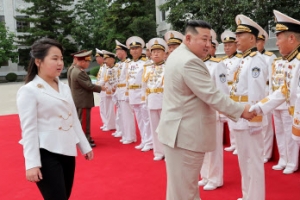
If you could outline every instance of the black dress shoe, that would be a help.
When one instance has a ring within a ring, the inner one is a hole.
[[[90,142],[90,146],[93,147],[97,146],[96,145],[95,143]]]

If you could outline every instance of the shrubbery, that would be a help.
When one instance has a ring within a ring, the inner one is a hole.
[[[100,67],[101,66],[95,66],[97,67],[93,67],[89,72],[89,74],[95,76],[96,78]]]
[[[8,73],[5,77],[5,79],[9,82],[15,82],[16,81],[18,77],[17,74],[10,72],[12,73]]]

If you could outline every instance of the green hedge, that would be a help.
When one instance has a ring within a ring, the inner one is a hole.
[[[5,79],[9,82],[15,82],[16,81],[18,77],[17,74],[10,72],[12,73],[8,73],[5,77]]]
[[[95,66],[97,67],[93,67],[89,72],[89,74],[95,76],[96,78],[100,67],[101,66]]]

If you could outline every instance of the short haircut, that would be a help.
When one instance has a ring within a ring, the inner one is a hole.
[[[201,20],[191,20],[187,22],[185,30],[185,34],[188,34],[186,33],[191,32],[193,34],[198,34],[198,30],[197,32],[196,28],[204,28],[211,29],[211,25],[205,21]]]
[[[300,42],[300,33],[298,33],[290,31],[284,31],[283,33],[287,36],[291,35],[292,34],[293,34],[298,42]]]

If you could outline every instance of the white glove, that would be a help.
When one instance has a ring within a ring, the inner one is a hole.
[[[262,132],[262,126],[250,126],[249,129],[251,135],[256,134],[258,134]]]
[[[262,114],[262,111],[259,105],[257,104],[255,104],[251,106],[249,110],[249,112],[255,111],[257,115]]]

